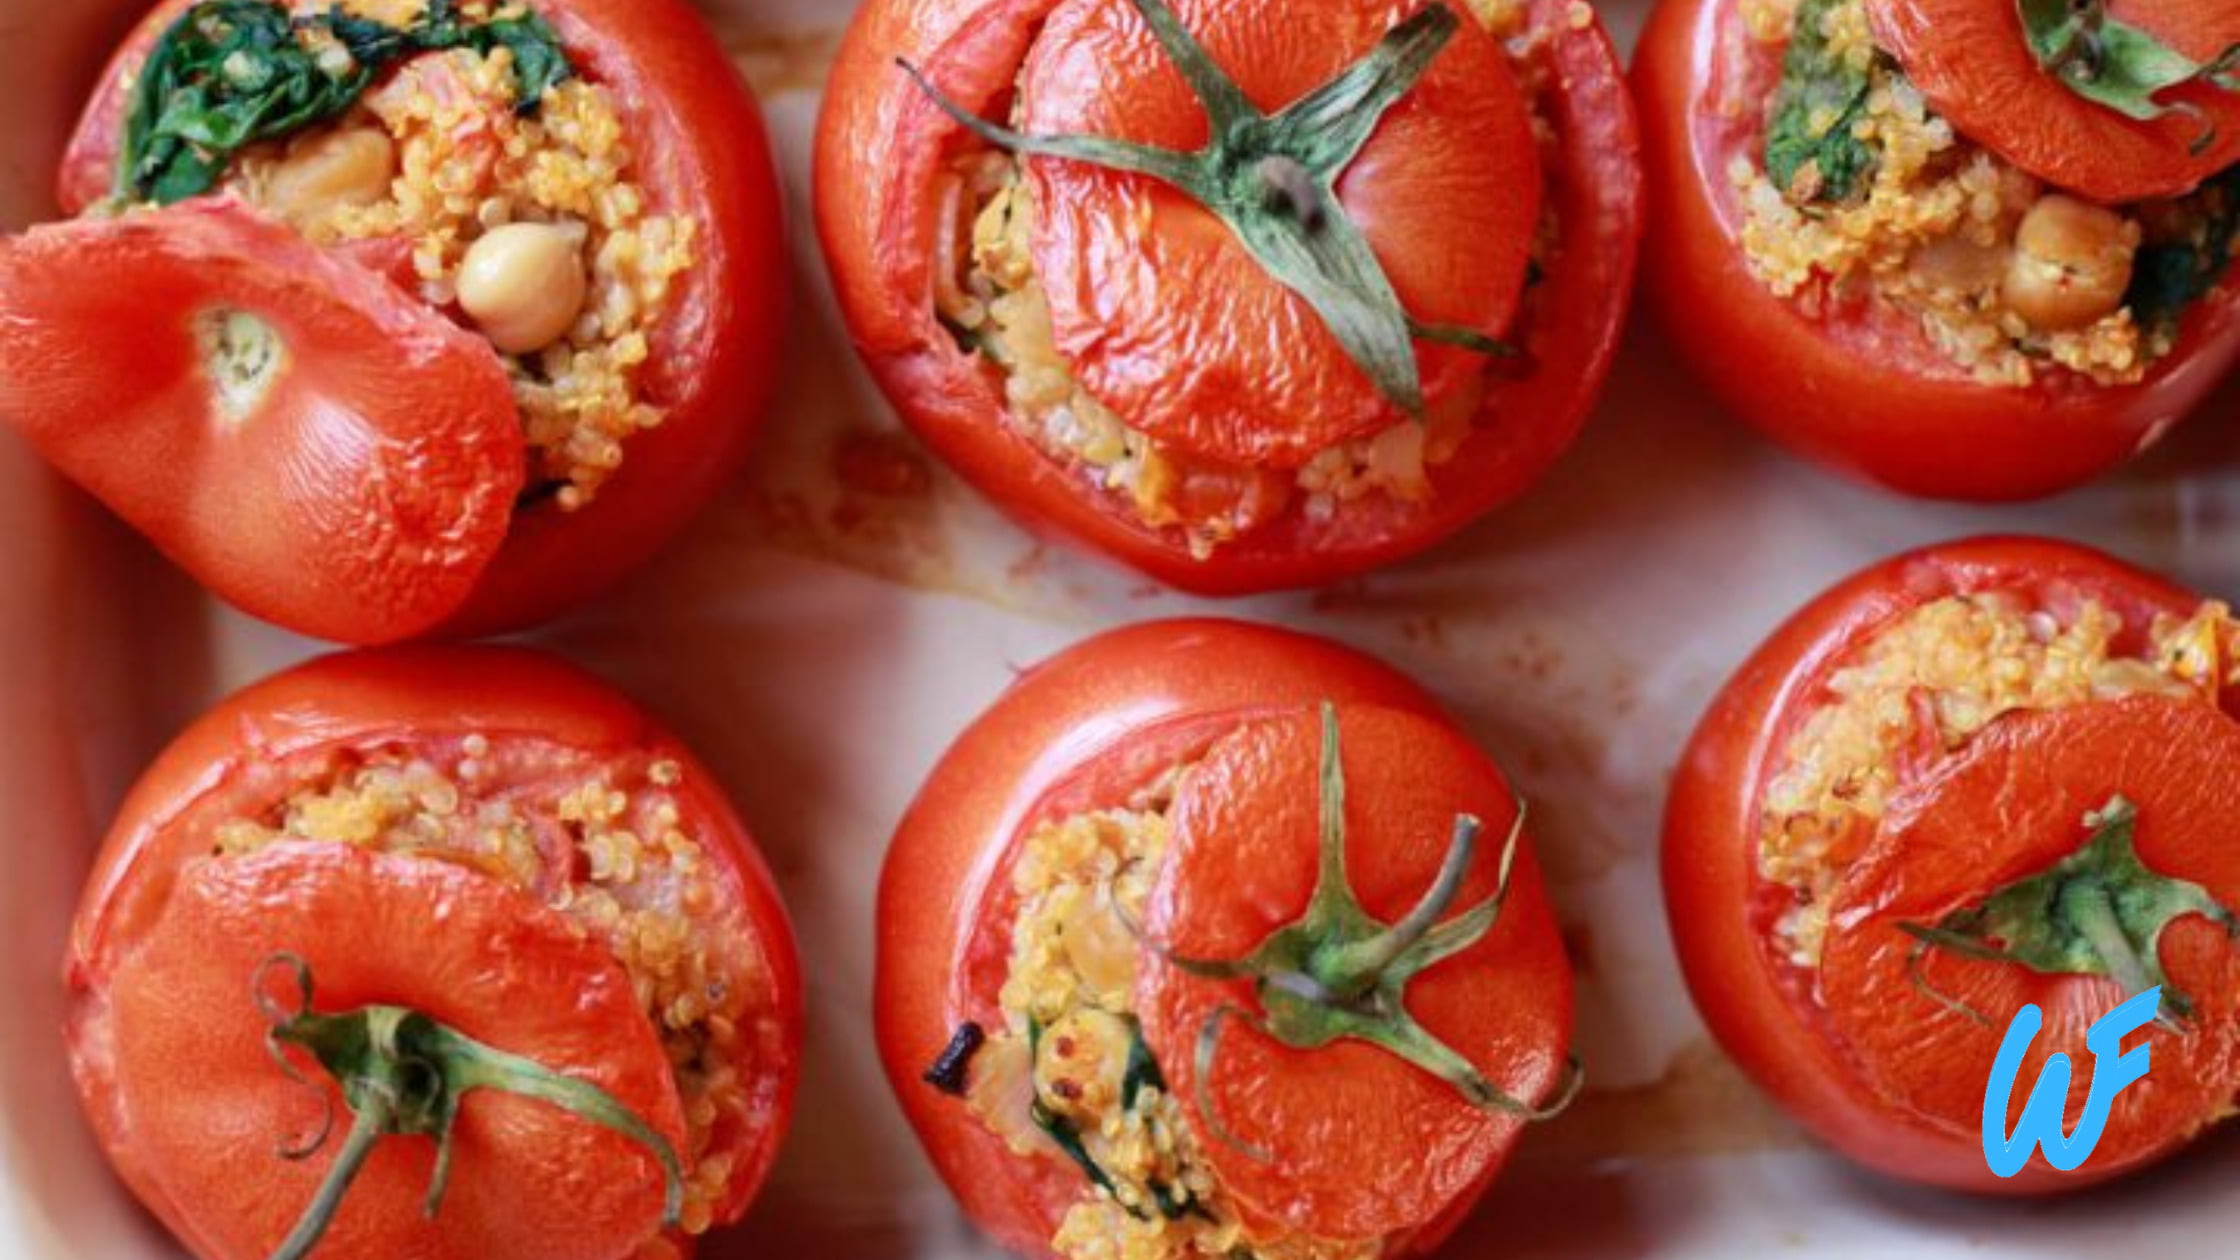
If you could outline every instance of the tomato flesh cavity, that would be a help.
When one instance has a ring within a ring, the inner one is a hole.
[[[523,441],[508,379],[484,343],[363,269],[338,261],[238,203],[216,198],[117,218],[73,220],[0,241],[0,320],[13,329],[0,346],[0,379],[10,383],[0,414],[51,460],[232,603],[310,634],[372,643],[424,633],[460,607],[503,542],[524,477]]]
[[[1227,227],[1186,194],[1144,175],[1124,174],[1060,158],[1030,157],[1025,162],[1036,213],[1032,256],[1049,293],[1055,346],[1090,392],[1133,425],[1191,455],[1292,469],[1331,445],[1406,419],[1346,353],[1311,305],[1276,281]],[[1391,109],[1336,186],[1339,200],[1373,246],[1405,309],[1422,323],[1458,326],[1499,338],[1515,315],[1539,217],[1542,178],[1528,109],[1505,51],[1477,20],[1466,16],[1423,78]],[[1020,119],[1028,134],[1087,134],[1194,152],[1209,140],[1208,114],[1129,0],[1081,0],[1060,6],[1041,30],[1020,76]],[[1173,12],[1263,112],[1277,113],[1359,60],[1415,7],[1384,3],[1322,3],[1284,14],[1279,31],[1249,5],[1177,0]],[[1484,354],[1418,342],[1427,407],[1487,368]]]

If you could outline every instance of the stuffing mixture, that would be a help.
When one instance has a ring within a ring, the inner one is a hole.
[[[501,45],[484,52],[464,47],[423,53],[403,63],[338,118],[238,153],[220,187],[284,219],[316,244],[365,250],[363,257],[494,343],[510,372],[529,450],[529,495],[571,511],[590,502],[621,465],[627,440],[665,418],[643,386],[651,334],[679,276],[695,265],[696,222],[651,211],[615,93],[576,76],[551,84],[534,103],[519,101],[512,49]],[[401,27],[420,17],[427,0],[341,0],[346,12]],[[472,24],[522,15],[520,3],[466,0],[457,9]],[[326,0],[316,0],[298,12],[323,12]]]
[[[1743,206],[1742,247],[1755,274],[1774,292],[1814,312],[1859,299],[1878,299],[1918,318],[1923,334],[1960,370],[1985,383],[2026,387],[2056,369],[2108,386],[2136,382],[2175,345],[2177,313],[2220,281],[2240,223],[2240,180],[2219,176],[2185,199],[2123,207],[2099,207],[2051,188],[1959,135],[1872,41],[1865,0],[1741,0],[1744,38],[1784,61],[1782,88],[1768,105],[1768,141],[1764,153],[1733,158],[1728,173]]]
[[[1131,1003],[1140,945],[1132,925],[1140,920],[1168,839],[1173,776],[1122,808],[1090,812],[1046,823],[1031,833],[1012,879],[1022,905],[1013,929],[1009,970],[999,998],[1005,1021],[972,1058],[966,1100],[977,1116],[1019,1155],[1070,1162],[1083,1173],[1082,1197],[1066,1214],[1051,1245],[1069,1260],[1367,1260],[1380,1250],[1378,1242],[1341,1244],[1306,1238],[1260,1239],[1246,1236],[1196,1146],[1181,1100],[1172,1097],[1140,1034]]]

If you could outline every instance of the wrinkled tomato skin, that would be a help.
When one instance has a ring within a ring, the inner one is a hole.
[[[1317,522],[1296,511],[1196,559],[1178,533],[1144,526],[1121,496],[1090,492],[1077,472],[1050,459],[1005,420],[1001,382],[944,330],[933,314],[930,243],[938,212],[933,179],[957,130],[893,64],[907,57],[968,108],[990,109],[1009,86],[1054,0],[872,0],[859,10],[840,51],[818,126],[815,169],[817,227],[852,341],[884,393],[915,431],[962,475],[1031,530],[1087,545],[1173,587],[1219,597],[1326,583],[1419,553],[1535,484],[1576,436],[1607,374],[1630,295],[1642,224],[1640,149],[1633,111],[1616,55],[1599,23],[1574,27],[1566,0],[1531,0],[1533,22],[1552,31],[1545,54],[1562,89],[1545,95],[1560,151],[1544,165],[1547,199],[1563,228],[1523,335],[1530,371],[1494,383],[1484,407],[1492,416],[1451,461],[1431,471],[1432,494],[1425,503],[1364,498]]]
[[[1643,33],[1632,72],[1643,119],[1645,164],[1654,213],[1645,269],[1645,298],[1680,355],[1724,407],[1797,453],[1858,479],[1912,496],[1984,502],[2035,499],[2084,483],[2137,454],[2200,404],[2240,356],[2240,279],[2233,276],[2183,314],[2175,347],[2134,386],[2101,386],[2072,377],[2018,389],[1977,383],[1930,345],[1914,320],[1879,305],[1814,320],[1753,276],[1740,248],[1741,209],[1726,172],[1733,156],[1756,153],[1763,138],[1762,108],[1779,76],[1773,59],[1738,57],[1738,0],[1662,0]],[[1730,98],[1747,103],[1738,113],[1724,108]]]
[[[454,639],[501,632],[538,623],[609,588],[673,538],[735,473],[774,397],[780,374],[791,285],[774,160],[758,106],[703,21],[683,0],[535,0],[586,77],[610,86],[651,212],[696,220],[694,264],[672,284],[666,310],[649,331],[650,353],[641,379],[648,398],[667,412],[660,426],[629,438],[622,467],[586,509],[566,513],[548,501],[518,511],[504,546],[465,603],[433,634]],[[154,41],[194,0],[164,0],[117,49],[66,151],[56,187],[61,208],[74,215],[110,191],[127,95],[123,78],[143,62]]]
[[[1051,1257],[1050,1238],[1083,1187],[1078,1172],[1048,1160],[1020,1159],[959,1100],[927,1085],[921,1077],[963,1020],[988,1021],[1008,962],[1009,925],[1018,908],[1004,878],[1018,844],[1037,821],[1114,803],[1178,760],[1197,753],[1251,717],[1320,702],[1371,705],[1451,723],[1428,693],[1387,666],[1332,643],[1287,631],[1230,621],[1194,619],[1134,625],[1085,642],[1028,671],[952,745],[902,818],[886,858],[879,889],[875,1018],[879,1053],[895,1093],[936,1168],[971,1219],[1004,1247],[1024,1255]],[[1397,1242],[1388,1255],[1427,1251],[1451,1233],[1500,1167],[1495,1159],[1479,1184],[1458,1196],[1451,1211]]]
[[[1694,1000],[1717,1039],[1753,1079],[1821,1139],[1861,1164],[1898,1178],[1982,1193],[2035,1195],[2067,1191],[2133,1170],[2134,1165],[2096,1161],[2064,1174],[2035,1159],[2013,1178],[1997,1178],[1987,1167],[1980,1140],[1937,1131],[1891,1109],[1846,1058],[1795,970],[1778,963],[1761,913],[1772,895],[1757,871],[1759,801],[1785,746],[1821,699],[1827,680],[1862,644],[1914,608],[1946,596],[1991,590],[2031,591],[2054,602],[2090,597],[2136,628],[2159,614],[2190,615],[2201,601],[2185,589],[2088,548],[2052,540],[1993,536],[1902,554],[1847,579],[1800,610],[1744,663],[1704,714],[1677,768],[1663,826],[1662,878],[1674,941]]]
[[[717,1222],[735,1219],[761,1189],[791,1118],[801,1054],[803,987],[790,921],[761,852],[702,762],[635,704],[577,668],[533,650],[500,647],[416,646],[335,654],[312,661],[230,695],[198,719],[164,750],[128,791],[88,878],[68,940],[64,979],[73,999],[65,1030],[90,1121],[113,1167],[183,1239],[198,1236],[179,1206],[150,1191],[155,1181],[131,1128],[111,1106],[110,1071],[90,1031],[112,999],[112,979],[159,926],[185,863],[208,851],[211,837],[175,823],[216,803],[238,801],[242,816],[255,816],[277,803],[263,798],[276,780],[255,772],[328,750],[512,734],[588,752],[669,759],[681,768],[680,805],[727,896],[736,897],[767,975],[783,1041],[768,1068],[780,1076],[760,1149],[741,1150],[728,1193],[713,1209]],[[690,1254],[690,1238],[654,1237],[639,1256]],[[413,953],[400,950],[394,961],[402,987],[409,987]],[[539,903],[522,900],[530,914],[546,914]],[[514,958],[513,965],[533,970],[536,959]],[[417,1215],[418,1199],[395,1210]]]

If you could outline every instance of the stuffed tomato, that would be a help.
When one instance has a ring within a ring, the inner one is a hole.
[[[1201,0],[872,0],[856,16],[827,92],[816,151],[817,223],[852,338],[888,398],[920,435],[990,497],[1030,524],[1075,538],[1183,589],[1224,594],[1325,582],[1421,550],[1534,483],[1574,437],[1604,377],[1628,298],[1642,210],[1635,124],[1611,46],[1589,8],[1563,0],[1317,0],[1303,4]]]
[[[1664,880],[1673,930],[1691,989],[1713,1031],[1756,1080],[1810,1128],[1851,1158],[1895,1176],[1972,1190],[2041,1194],[2123,1174],[2178,1149],[2231,1111],[2240,1073],[2232,1047],[2240,1032],[2240,857],[2229,841],[2240,820],[2240,723],[2234,719],[2236,623],[2230,609],[2078,545],[2026,539],[1980,539],[1902,555],[1849,579],[1803,609],[1750,659],[1712,705],[1679,767],[1664,832]],[[2127,1043],[2151,1047],[2151,1075],[2116,1094],[2097,1146],[2083,1167],[2060,1172],[2038,1152],[2009,1180],[1990,1171],[1982,1128],[2004,1035],[2026,1004],[2044,1013],[2004,1109],[2006,1137],[2051,1055],[2073,1061],[2062,1130],[2076,1129],[2093,1079],[2087,1029],[2125,1000],[2159,986],[2159,1020]]]
[[[675,0],[163,0],[116,51],[64,156],[57,199],[71,218],[0,242],[0,417],[223,599],[305,634],[358,643],[519,627],[591,595],[646,558],[711,495],[742,453],[773,387],[786,282],[775,177],[757,110],[700,18]]]
[[[1728,408],[1800,454],[1909,495],[2004,501],[2048,494],[2082,483],[2143,449],[2199,403],[2240,354],[2240,292],[2227,264],[2240,222],[2240,101],[2228,63],[2240,40],[2240,7],[2218,3],[2148,4],[2104,0],[1663,0],[1645,33],[1635,67],[1656,216],[1647,287],[1671,341]]]
[[[1118,630],[1068,651],[1024,676],[948,752],[901,823],[883,870],[878,909],[877,1036],[889,1078],[935,1164],[970,1216],[1005,1246],[1033,1256],[1377,1258],[1421,1253],[1449,1235],[1497,1173],[1526,1122],[1561,1107],[1579,1082],[1568,1056],[1571,977],[1517,802],[1500,773],[1415,686],[1382,665],[1321,640],[1230,622],[1184,620]]]
[[[695,1235],[739,1217],[767,1173],[791,1111],[800,1047],[801,990],[790,929],[762,859],[707,769],[620,695],[559,662],[520,650],[433,648],[327,657],[235,694],[179,737],[127,796],[80,906],[68,951],[68,1051],[86,1111],[105,1154],[139,1199],[201,1260],[545,1257],[620,1260],[689,1254]]]

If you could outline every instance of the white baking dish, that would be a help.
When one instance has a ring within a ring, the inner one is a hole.
[[[1537,491],[1424,560],[1337,590],[1209,607],[1315,629],[1379,652],[1436,687],[1531,796],[1556,895],[1580,958],[1583,1051],[1593,1084],[1580,1106],[1527,1139],[1519,1158],[1452,1250],[1456,1256],[2184,1256],[2227,1254],[2240,1219],[2240,1147],[2228,1136],[2137,1183],[2058,1204],[1981,1203],[1897,1188],[1816,1153],[1706,1042],[1671,959],[1653,874],[1665,774],[1697,712],[1726,672],[1793,605],[1839,575],[1897,548],[1966,533],[2020,528],[2084,539],[2218,593],[2240,586],[2240,468],[2231,392],[2140,466],[2051,506],[1995,512],[1897,502],[1806,470],[1711,413],[1639,328],[1581,445]],[[938,752],[1020,666],[1105,625],[1210,606],[1155,592],[1088,559],[1037,547],[937,469],[923,494],[881,497],[839,475],[841,449],[918,459],[847,354],[807,226],[808,143],[821,73],[851,6],[833,0],[724,0],[714,18],[765,98],[785,165],[804,306],[788,401],[753,470],[673,552],[621,593],[543,637],[666,712],[726,778],[772,856],[798,922],[812,987],[810,1061],[795,1134],[769,1190],[746,1223],[704,1249],[712,1256],[964,1257],[987,1254],[933,1179],[875,1067],[868,1026],[872,890],[887,831]],[[69,906],[108,811],[139,764],[204,700],[316,648],[216,608],[4,435],[0,439],[0,1106],[0,1256],[124,1258],[175,1254],[108,1176],[79,1122],[57,1039],[60,947]],[[0,222],[12,227],[49,212],[45,190],[63,131],[110,40],[139,9],[138,0],[0,0]],[[1604,15],[1629,41],[1648,0],[1611,0]]]

